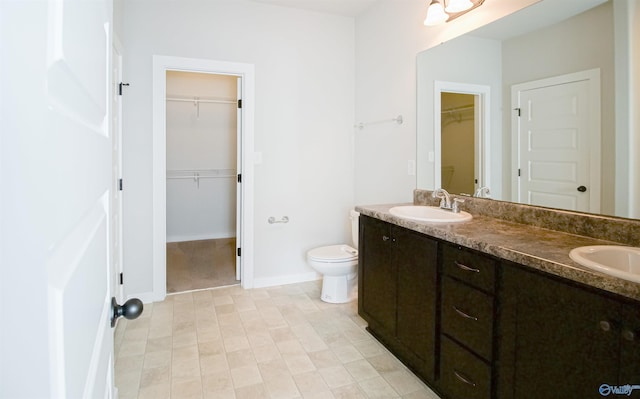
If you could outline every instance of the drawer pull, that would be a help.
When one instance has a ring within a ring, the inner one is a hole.
[[[476,387],[476,383],[475,383],[461,373],[454,369],[453,372],[456,378],[460,381],[471,386]]]
[[[478,318],[474,316],[472,316],[464,312],[459,309],[454,305],[452,307],[456,313],[457,313],[464,318],[471,319],[471,320],[478,321]]]
[[[472,272],[475,273],[479,273],[480,271],[479,269],[473,268],[460,263],[456,261],[454,261],[455,265],[460,269],[464,271]]]

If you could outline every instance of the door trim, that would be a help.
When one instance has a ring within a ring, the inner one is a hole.
[[[601,143],[601,99],[600,68],[591,69],[513,85],[511,87],[511,111],[520,107],[520,92],[545,87],[559,85],[582,81],[587,81],[589,85],[588,111],[589,141],[589,154],[590,164],[589,183],[590,187],[589,206],[588,212],[599,213],[601,204],[601,155],[600,151]],[[512,171],[511,175],[512,201],[520,203],[520,180],[517,172],[520,167],[520,122],[517,112],[511,112]]]
[[[253,160],[254,138],[254,68],[253,64],[235,63],[211,60],[153,55],[153,62],[153,301],[162,301],[166,296],[166,107],[165,103],[166,91],[166,71],[170,70],[238,76],[242,78],[242,118],[240,122],[242,127],[242,146],[240,152],[242,167],[237,173],[242,173],[242,186],[240,204],[242,231],[242,237],[236,237],[242,247],[241,268],[241,284],[243,288],[253,288],[253,257],[253,187],[254,181]]]
[[[441,96],[442,92],[466,94],[478,96],[477,106],[475,112],[476,117],[475,128],[475,153],[477,158],[476,163],[479,167],[478,176],[478,181],[476,188],[484,186],[491,187],[490,176],[490,125],[490,86],[453,82],[439,81],[435,80],[434,86],[434,187],[437,188],[441,187],[441,115],[442,108],[441,103]]]

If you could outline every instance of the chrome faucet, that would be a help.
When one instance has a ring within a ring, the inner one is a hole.
[[[474,194],[474,197],[485,198],[489,197],[490,195],[490,191],[489,187],[485,186],[481,186],[483,187],[478,188]]]
[[[440,208],[443,209],[452,211],[454,213],[460,213],[459,204],[464,202],[464,200],[459,198],[453,198],[453,202],[449,193],[445,189],[439,188],[441,189],[435,189],[432,193],[432,198],[440,198]]]
[[[440,199],[440,208],[445,209],[451,209],[451,199],[450,195],[445,189],[441,188],[437,189],[435,189],[432,193],[432,198],[436,198]]]

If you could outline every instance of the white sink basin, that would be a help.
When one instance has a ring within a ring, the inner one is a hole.
[[[456,223],[468,221],[472,219],[472,215],[467,212],[461,211],[458,213],[454,213],[451,211],[442,209],[438,207],[428,206],[411,205],[407,206],[399,206],[393,207],[389,210],[392,215],[403,218],[412,220],[439,223]]]
[[[623,246],[595,245],[576,248],[570,251],[569,255],[572,260],[584,266],[604,273],[616,277],[635,282],[640,283],[640,248],[635,247]]]

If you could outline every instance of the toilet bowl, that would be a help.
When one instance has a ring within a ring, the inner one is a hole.
[[[352,237],[353,243],[356,248],[346,244],[332,245],[315,248],[307,252],[307,259],[310,266],[319,273],[323,275],[321,300],[330,303],[344,303],[349,302],[355,298],[356,293],[358,254],[357,248],[358,240],[358,223],[359,213],[352,210],[350,213],[352,228]]]

